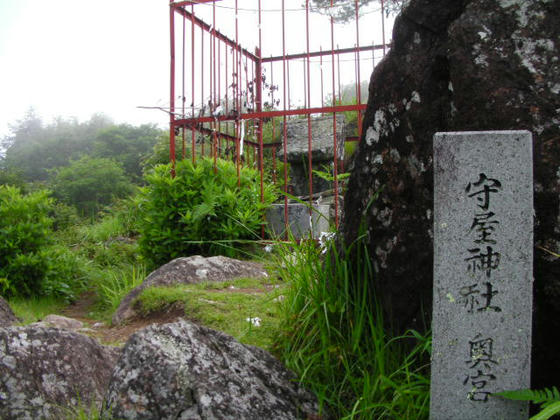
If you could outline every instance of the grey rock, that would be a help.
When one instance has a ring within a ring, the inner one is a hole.
[[[0,296],[0,327],[8,327],[17,322],[18,322],[18,318],[16,317],[8,303]]]
[[[293,119],[287,123],[286,134],[286,159],[289,163],[290,193],[299,196],[309,194],[309,148],[308,119]],[[333,170],[334,150],[333,127],[333,116],[311,118],[311,158],[312,162],[311,166],[313,170],[323,171],[327,170],[332,176]],[[337,114],[336,120],[337,130],[336,139],[338,160],[344,159],[345,125],[345,119],[343,114]],[[316,175],[312,176],[312,189],[314,193],[327,190],[333,187],[333,183],[323,179]],[[283,160],[285,151],[281,147],[278,151],[278,159]]]
[[[241,344],[228,335],[185,321],[175,323],[149,327],[134,334],[124,347],[122,356],[114,371],[104,403],[104,412],[115,418],[133,419],[298,419],[317,412],[316,399],[295,382],[295,377],[278,361],[262,349]]]
[[[332,161],[334,157],[333,124],[333,116],[311,118],[311,138],[312,142],[311,153],[312,160],[319,162]],[[287,140],[286,145],[286,159],[289,163],[302,164],[302,159],[307,161],[309,155],[308,134],[308,121],[306,117],[303,119],[294,119],[287,122],[286,133]],[[343,114],[337,114],[336,122],[337,126],[337,154],[339,159],[343,159],[344,155],[344,133],[345,119]],[[283,160],[284,152],[282,147],[278,152],[278,159]]]
[[[321,233],[329,231],[330,206],[326,204],[313,205],[311,216],[307,205],[300,203],[289,203],[287,208],[288,214],[288,228],[291,234],[294,239],[309,238],[310,236],[315,239],[319,237]],[[274,237],[283,238],[286,233],[285,208],[285,204],[273,204],[266,210],[266,218],[269,229]]]
[[[0,328],[0,418],[17,419],[61,418],[64,407],[81,405],[88,407],[93,403],[100,404],[109,382],[110,375],[120,353],[119,349],[100,345],[94,340],[86,336],[62,329],[35,327],[20,327]]]
[[[41,321],[31,324],[32,326],[49,327],[66,329],[71,330],[78,330],[83,328],[84,324],[80,321],[75,319],[53,314],[51,314],[44,317]]]
[[[394,23],[392,49],[374,71],[370,83],[368,104],[363,125],[363,133],[346,193],[343,232],[346,242],[351,243],[358,237],[361,218],[369,231],[367,242],[376,270],[376,285],[387,319],[391,318],[397,334],[409,328],[423,329],[430,325],[433,275],[433,135],[437,132],[494,130],[529,130],[534,136],[535,237],[535,300],[532,387],[540,388],[557,384],[560,373],[559,345],[553,331],[560,331],[560,260],[542,249],[558,253],[560,249],[560,64],[558,57],[560,33],[560,0],[413,0]],[[381,193],[369,206],[370,200],[382,188]]]
[[[152,287],[170,286],[184,284],[194,284],[204,282],[222,282],[244,277],[255,278],[269,277],[266,271],[259,263],[243,261],[221,256],[207,257],[195,256],[177,258],[159,268],[148,275],[142,284],[133,289],[121,302],[112,318],[112,322],[115,326],[136,315],[133,305],[134,301],[145,288]]]

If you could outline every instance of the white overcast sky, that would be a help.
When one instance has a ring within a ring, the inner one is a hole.
[[[0,0],[0,138],[9,133],[8,125],[23,117],[26,111],[32,106],[47,124],[54,116],[77,117],[80,121],[87,120],[93,113],[103,113],[117,121],[138,124],[152,122],[164,126],[169,119],[162,111],[138,109],[141,105],[151,106],[169,104],[169,9],[167,0],[97,0],[88,2],[81,0]],[[279,0],[263,0],[263,8],[281,4]],[[330,38],[330,34],[321,27],[320,36]],[[388,21],[386,32],[388,41],[391,32]],[[298,7],[304,0],[293,0]],[[369,72],[364,73],[362,79],[369,79]],[[240,7],[248,1],[240,0]]]

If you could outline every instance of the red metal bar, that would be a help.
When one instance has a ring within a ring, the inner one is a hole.
[[[334,187],[335,201],[334,199],[335,207],[335,225],[338,230],[339,218],[338,198],[339,194],[338,187],[338,161],[337,138],[337,130],[336,111],[333,114],[333,128],[334,160],[333,168],[334,172]],[[335,95],[335,53],[334,48],[335,44],[334,35],[334,19],[332,15],[330,19],[331,39],[331,53],[332,85],[332,91],[333,105],[334,105],[336,96]],[[331,0],[331,9],[333,6],[333,0]]]
[[[384,4],[384,0],[381,0],[381,9],[382,29],[382,42],[383,52],[383,56],[385,56],[386,52],[386,48],[385,31],[385,27]]]
[[[241,48],[239,44],[238,11],[238,0],[235,0],[235,37],[236,59],[236,89],[235,93],[236,107],[236,111],[239,115],[241,112],[241,102],[239,93],[241,80],[240,78],[241,68],[241,59],[240,55],[241,51]],[[240,186],[240,146],[241,126],[241,122],[237,117],[236,122],[236,167],[237,171],[238,187]]]
[[[313,190],[312,145],[312,135],[311,118],[311,114],[307,114],[308,136],[308,166],[309,188],[309,200],[310,206],[309,210],[310,216],[312,213]],[[310,39],[309,32],[310,34],[309,19],[309,0],[306,0],[306,42],[307,54],[306,58],[307,66],[307,72],[306,76],[307,86],[307,103],[306,107],[311,107],[310,82],[310,44],[309,46]]]
[[[232,40],[220,32],[216,31],[216,37],[221,40],[228,45],[233,48],[239,48],[240,52],[241,52],[246,56],[250,58],[254,61],[257,58],[251,52],[245,49],[240,47],[237,42]],[[212,28],[207,23],[197,17],[193,17],[195,22],[201,29],[210,33]],[[188,18],[191,13],[181,8],[177,9],[177,11],[182,14],[186,14]]]
[[[256,84],[256,110],[258,113],[262,112],[262,78],[263,73],[262,68],[262,34],[261,25],[262,21],[261,16],[261,0],[258,0],[258,39],[259,45],[255,55],[260,58],[255,62]],[[258,128],[259,156],[260,187],[261,203],[264,203],[264,158],[263,135],[263,119],[259,118],[257,121],[258,125],[257,130]],[[261,226],[261,238],[265,239],[265,219],[263,216],[263,223]]]
[[[212,129],[205,127],[199,124],[197,125],[188,125],[187,123],[184,127],[193,129],[203,134],[207,135],[211,135],[214,131]],[[227,133],[219,132],[215,134],[222,139],[229,141],[235,142],[237,138],[234,136]],[[262,145],[265,149],[269,148],[273,148],[281,146],[282,142],[275,142],[271,143],[266,143]],[[244,144],[245,143],[253,147],[257,148],[259,145],[259,143],[248,140],[245,140]]]
[[[216,1],[220,1],[218,0],[191,0],[187,1],[182,1],[174,2],[170,3],[170,5],[176,7],[174,8],[179,8],[180,6],[184,6],[188,5],[192,6],[196,4],[209,3],[207,2]]]
[[[324,104],[324,89],[323,82],[323,57],[321,54],[320,59],[320,74],[321,92],[321,105],[323,108]],[[321,50],[322,52],[322,48],[321,46]]]
[[[175,100],[175,32],[174,19],[175,9],[171,4],[170,9],[170,77],[171,81],[170,88],[170,149],[171,171],[172,178],[175,176]]]
[[[195,34],[194,11],[194,6],[191,6],[191,71],[191,117],[194,117],[195,113]],[[194,128],[191,128],[191,148],[192,160],[193,164],[196,164],[196,139],[195,132]]]
[[[343,105],[320,107],[297,109],[290,109],[282,110],[244,113],[239,115],[228,115],[220,116],[216,118],[219,121],[225,121],[248,120],[261,118],[265,119],[269,118],[285,116],[303,115],[332,113],[334,112],[361,111],[366,109],[367,105],[365,104],[353,104],[351,105]],[[198,123],[205,123],[212,122],[215,118],[207,116],[204,117],[180,119],[176,120],[175,125],[181,125],[186,124],[190,125]]]
[[[373,45],[371,46],[366,46],[346,48],[341,49],[337,47],[333,52],[337,55],[350,53],[354,53],[358,48],[360,51],[364,51],[379,50],[384,49],[384,45]],[[322,51],[309,52],[309,55],[311,58],[329,55],[333,54],[331,50],[326,50]],[[303,59],[307,58],[307,53],[300,53],[296,54],[286,55],[286,59],[288,60]],[[266,63],[274,61],[282,61],[283,56],[272,56],[270,57],[263,57],[263,63]]]
[[[288,188],[287,159],[287,106],[289,109],[289,104],[286,103],[286,96],[287,88],[286,84],[287,80],[289,85],[289,68],[287,69],[286,49],[285,30],[285,0],[282,0],[282,43],[283,57],[282,61],[283,65],[283,110],[282,114],[283,118],[283,155],[284,189],[284,211],[285,233],[285,238],[288,239],[289,224],[288,217],[288,198],[287,194]],[[289,95],[289,89],[287,94]],[[289,96],[288,97],[288,103],[289,101]]]
[[[356,51],[357,60],[356,58],[357,78],[357,103],[361,105],[361,77],[360,68],[361,64],[360,57],[360,51],[358,48]],[[359,34],[359,4],[358,0],[355,0],[356,29],[356,45],[358,46],[360,45]],[[359,136],[361,136],[362,126],[362,116],[360,111],[358,111],[357,119],[358,125],[358,130]]]
[[[270,65],[271,83],[272,88],[271,93],[271,101],[272,103],[270,109],[273,109],[275,106],[274,94],[275,90],[274,85],[274,73],[273,71],[274,65],[271,61]],[[273,168],[272,177],[273,183],[275,186],[277,181],[276,178],[277,165],[276,160],[276,150],[274,147],[272,150],[272,160]],[[272,118],[272,140],[276,139],[275,138],[276,124],[276,119]]]
[[[222,107],[221,100],[221,41],[218,41],[218,101],[217,105]],[[219,136],[218,139],[218,155],[220,155],[222,148],[221,142],[221,138]],[[219,133],[221,130],[221,122],[218,122],[218,127],[217,129]],[[226,48],[226,56],[227,54],[227,46]]]
[[[185,104],[186,100],[185,95],[185,58],[186,54],[185,51],[186,29],[186,19],[183,14],[183,27],[182,50],[182,115],[185,116]],[[185,131],[183,128],[182,133],[182,159],[186,158],[185,157],[185,146],[186,148],[185,139]]]
[[[215,2],[212,2],[212,9],[213,22],[212,31],[212,42],[210,45],[211,56],[212,58],[210,88],[211,93],[210,96],[212,100],[212,105],[209,110],[212,115],[217,107],[216,102],[216,31],[216,27]],[[213,129],[212,144],[212,151],[214,163],[214,172],[217,173],[217,141],[216,130],[217,122],[215,119],[212,124]]]
[[[201,85],[201,107],[199,112],[200,116],[204,116],[206,104],[204,96],[204,31],[201,27]],[[205,143],[206,139],[203,138],[201,145],[201,155],[204,159],[205,151]]]

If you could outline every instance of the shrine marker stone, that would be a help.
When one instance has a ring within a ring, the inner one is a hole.
[[[529,131],[438,132],[434,136],[434,292],[432,334],[433,342],[431,372],[431,420],[456,419],[505,419],[510,420],[527,419],[528,403],[507,400],[490,395],[495,392],[530,387],[531,332],[533,271],[533,212],[532,137]]]

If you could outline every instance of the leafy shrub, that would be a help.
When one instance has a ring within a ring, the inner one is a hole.
[[[53,205],[53,201],[46,190],[37,191],[23,196],[18,188],[9,186],[0,186],[0,290],[4,296],[22,295],[26,296],[36,294],[40,287],[48,268],[46,261],[41,257],[40,253],[50,242],[52,220],[48,215]]]
[[[81,159],[71,162],[70,166],[58,169],[51,183],[54,195],[62,201],[75,206],[83,215],[91,215],[97,213],[102,207],[113,203],[116,199],[126,197],[134,190],[130,181],[126,176],[121,166],[113,160],[105,158],[92,158],[84,155]]]
[[[60,231],[66,229],[79,223],[80,219],[77,212],[76,208],[73,206],[65,204],[61,202],[55,202],[52,210],[49,216],[53,218],[53,229],[56,231]]]
[[[39,190],[23,196],[18,188],[3,185],[0,189],[0,292],[6,296],[35,296],[42,295],[62,297],[66,299],[73,299],[75,291],[80,289],[81,265],[74,255],[64,247],[57,246],[52,243],[52,228],[53,221],[49,216],[55,206],[47,190]]]
[[[261,204],[260,189],[260,179],[257,171],[243,167],[240,172],[240,185],[238,186],[237,170],[234,163],[218,159],[215,170],[212,159],[200,159],[195,166],[187,159],[176,163],[176,176],[172,178],[170,165],[162,165],[155,167],[153,172],[145,176],[149,185],[143,189],[138,200],[141,215],[139,223],[141,236],[139,241],[141,253],[157,266],[177,257],[199,253],[205,255],[217,254],[236,255],[235,248],[244,240],[257,238],[263,221],[263,211],[274,199],[274,188],[266,183],[264,190],[264,202]]]
[[[85,289],[85,273],[84,269],[86,262],[79,258],[66,247],[58,245],[53,245],[42,250],[39,255],[46,267],[45,275],[41,284],[40,294],[47,296],[53,296],[62,298],[67,301],[73,301],[77,297],[76,293]]]

